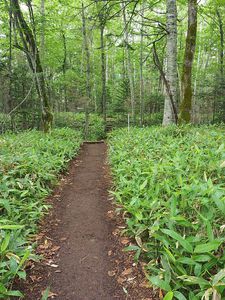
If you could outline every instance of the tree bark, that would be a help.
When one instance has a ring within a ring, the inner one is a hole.
[[[168,125],[176,123],[176,118],[174,109],[173,104],[177,105],[178,84],[177,67],[177,9],[176,0],[167,0],[167,33],[168,31],[167,40],[167,60],[166,77],[168,84],[168,88],[166,88],[166,93],[164,107],[163,125]]]
[[[83,43],[86,56],[85,68],[86,78],[86,95],[87,99],[85,105],[85,138],[86,140],[88,136],[89,120],[89,105],[91,98],[91,70],[90,55],[88,39],[87,33],[86,22],[85,10],[83,2],[82,3],[82,19],[83,39]]]
[[[131,114],[133,125],[135,122],[135,103],[134,86],[133,73],[133,69],[131,63],[130,53],[129,44],[129,36],[127,20],[126,13],[126,8],[125,4],[122,4],[123,12],[124,31],[124,37],[126,60],[125,59],[126,63],[127,75],[129,80],[130,92],[131,113]]]
[[[224,71],[224,36],[223,21],[219,10],[217,7],[216,12],[218,19],[219,24],[220,38],[220,67],[221,79],[223,79]]]
[[[68,111],[68,101],[67,96],[66,79],[67,62],[67,49],[66,36],[64,32],[63,31],[62,29],[62,34],[63,48],[64,54],[62,67],[63,73],[63,81],[64,79],[63,88],[63,94],[65,105],[65,111]]]
[[[144,44],[143,46],[144,40],[143,32],[144,22],[144,10],[145,6],[143,2],[141,9],[142,7],[141,20],[142,23],[141,28],[141,32],[140,49],[140,126],[143,126],[144,118],[144,87],[143,70],[143,52]]]
[[[187,33],[185,53],[184,60],[182,80],[182,99],[180,107],[179,123],[190,123],[191,119],[192,103],[192,69],[194,58],[196,46],[197,28],[197,15],[198,7],[197,0],[188,0],[188,29]]]
[[[101,105],[101,111],[103,115],[104,120],[106,123],[106,116],[107,118],[106,109],[106,58],[105,51],[104,34],[105,26],[104,21],[99,21],[101,22],[100,27],[100,38],[101,56],[101,70],[102,82],[102,86]]]
[[[53,116],[48,98],[47,93],[46,85],[41,62],[38,48],[35,39],[34,34],[31,29],[28,25],[24,17],[20,7],[19,0],[12,0],[12,4],[13,14],[16,21],[17,28],[21,38],[23,44],[23,48],[16,44],[16,46],[26,54],[27,60],[31,69],[33,73],[37,91],[39,97],[41,102],[42,114],[42,118],[43,128],[44,132],[49,132],[52,126]]]

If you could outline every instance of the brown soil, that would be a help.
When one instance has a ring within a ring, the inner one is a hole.
[[[120,299],[149,300],[158,298],[152,296],[152,292],[144,278],[141,264],[134,264],[132,255],[123,252],[123,248],[131,243],[129,239],[121,236],[121,231],[124,227],[122,220],[116,213],[112,205],[112,200],[109,196],[108,191],[111,184],[106,163],[106,146],[103,142],[95,144],[84,144],[77,159],[71,162],[68,175],[62,178],[60,185],[49,199],[53,206],[49,215],[43,222],[36,240],[38,245],[37,253],[43,255],[44,259],[37,263],[29,263],[27,280],[23,282],[16,282],[14,287],[23,291],[26,300],[40,300],[44,290],[50,286],[49,299],[66,300],[103,300]]]

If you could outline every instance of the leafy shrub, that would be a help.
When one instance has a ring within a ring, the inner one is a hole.
[[[24,262],[31,257],[31,247],[27,241],[28,237],[36,231],[37,227],[37,223],[47,210],[48,206],[43,200],[50,192],[53,186],[57,181],[57,175],[66,165],[69,160],[77,154],[81,141],[81,137],[80,133],[71,129],[56,129],[50,134],[46,135],[41,132],[36,131],[24,132],[20,134],[8,134],[0,136],[0,212],[1,216],[0,221],[0,298],[6,298],[9,296],[20,296],[19,291],[10,291],[9,286],[12,279],[17,275],[21,278],[25,278],[26,274],[23,270]]]
[[[75,129],[82,131],[84,137],[85,133],[85,115],[84,113],[62,112],[60,113],[55,114],[55,126],[60,128],[63,127],[67,127]],[[101,139],[105,137],[105,130],[104,121],[101,117],[96,114],[90,114],[89,117],[88,135],[87,138],[89,140],[93,140],[93,141]]]
[[[193,128],[188,126],[161,128],[131,129],[129,133],[124,129],[113,132],[110,139],[110,159],[117,188],[114,193],[117,200],[127,212],[127,230],[129,234],[135,237],[137,244],[126,249],[136,251],[136,260],[141,254],[146,263],[146,273],[151,284],[163,290],[166,295],[165,299],[193,300],[204,299],[224,299],[225,291],[225,253],[224,249],[225,241],[224,235],[225,225],[225,187],[224,183],[225,167],[225,158],[224,127],[207,127]]]

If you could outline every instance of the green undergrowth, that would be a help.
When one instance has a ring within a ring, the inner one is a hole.
[[[81,131],[84,138],[85,138],[85,113],[64,112],[60,112],[60,113],[55,114],[54,119],[55,127],[67,127]],[[96,114],[93,113],[89,114],[87,134],[86,139],[90,141],[96,141],[105,138],[105,126],[103,118]]]
[[[0,136],[0,237],[0,298],[6,299],[10,296],[21,296],[20,292],[10,290],[10,284],[16,275],[25,280],[26,274],[23,268],[25,261],[32,258],[32,250],[33,246],[28,242],[30,236],[36,232],[38,222],[48,210],[49,206],[44,200],[50,193],[53,187],[57,182],[58,174],[66,168],[68,161],[76,155],[82,141],[81,134],[75,130],[69,129],[54,129],[51,134],[45,134],[41,132],[35,131],[24,132],[19,134],[7,134]]]
[[[147,277],[152,286],[159,288],[164,291],[165,299],[194,300],[225,299],[225,194],[225,127],[187,127],[157,127],[142,129],[131,129],[129,133],[125,129],[116,131],[111,134],[109,141],[110,147],[109,154],[116,187],[114,194],[116,199],[126,212],[127,234],[134,237],[136,242],[125,250],[136,251],[134,259],[138,260],[140,256],[145,261]]]

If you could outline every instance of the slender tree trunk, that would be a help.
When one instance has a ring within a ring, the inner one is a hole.
[[[182,80],[182,100],[180,108],[179,123],[190,123],[191,119],[192,103],[192,69],[194,58],[196,46],[197,28],[197,6],[198,8],[197,0],[188,0],[188,28],[186,42],[183,71]]]
[[[16,21],[17,29],[20,35],[22,43],[23,43],[23,47],[17,46],[20,49],[26,54],[27,60],[32,71],[34,75],[36,86],[37,92],[41,102],[42,112],[42,118],[43,128],[44,132],[49,132],[52,126],[53,116],[47,93],[46,85],[41,62],[38,48],[36,43],[34,34],[28,25],[24,17],[18,0],[12,0],[12,4],[13,14]],[[34,13],[30,12],[32,19]]]
[[[168,87],[166,89],[166,93],[164,107],[163,125],[168,125],[176,123],[176,118],[174,109],[174,105],[177,105],[177,96],[178,92],[177,91],[178,87],[177,64],[177,9],[176,0],[167,0],[167,33],[168,31],[167,40],[167,62],[166,75],[166,79],[168,83]]]
[[[102,87],[101,106],[101,111],[103,115],[104,121],[106,122],[107,113],[106,112],[106,60],[105,49],[104,36],[105,24],[102,22],[101,21],[100,28],[100,38],[101,56],[101,69],[102,83]]]
[[[45,0],[41,0],[41,19],[42,17],[41,26],[41,52],[40,50],[42,59],[44,62],[45,50]]]
[[[85,63],[86,83],[86,95],[87,99],[85,105],[85,137],[87,140],[88,135],[89,121],[89,104],[91,100],[91,68],[90,55],[88,39],[87,32],[86,23],[85,10],[83,2],[82,3],[82,20],[83,38],[83,42],[85,53],[86,59]]]
[[[129,34],[127,20],[126,13],[126,9],[125,4],[122,4],[123,12],[124,31],[124,41],[125,45],[126,63],[127,74],[129,81],[130,90],[130,94],[131,112],[132,122],[135,123],[135,102],[134,85],[133,74],[133,70],[131,62],[130,52],[129,45]]]
[[[223,21],[219,10],[217,7],[216,12],[218,19],[219,24],[220,38],[220,67],[221,79],[223,79],[224,71],[224,36]]]
[[[143,34],[143,29],[144,15],[144,11],[142,13],[141,37],[140,44],[140,126],[143,126],[143,122],[144,116],[143,117],[144,111],[144,98],[143,100],[144,94],[144,87],[143,70],[143,43],[144,39]],[[144,4],[142,6],[142,10],[144,10]]]
[[[66,79],[67,62],[67,49],[66,36],[64,32],[62,30],[62,35],[63,47],[64,55],[62,68],[63,72],[63,77],[64,81],[63,86],[63,96],[65,104],[65,111],[68,111],[68,101],[67,96]]]

